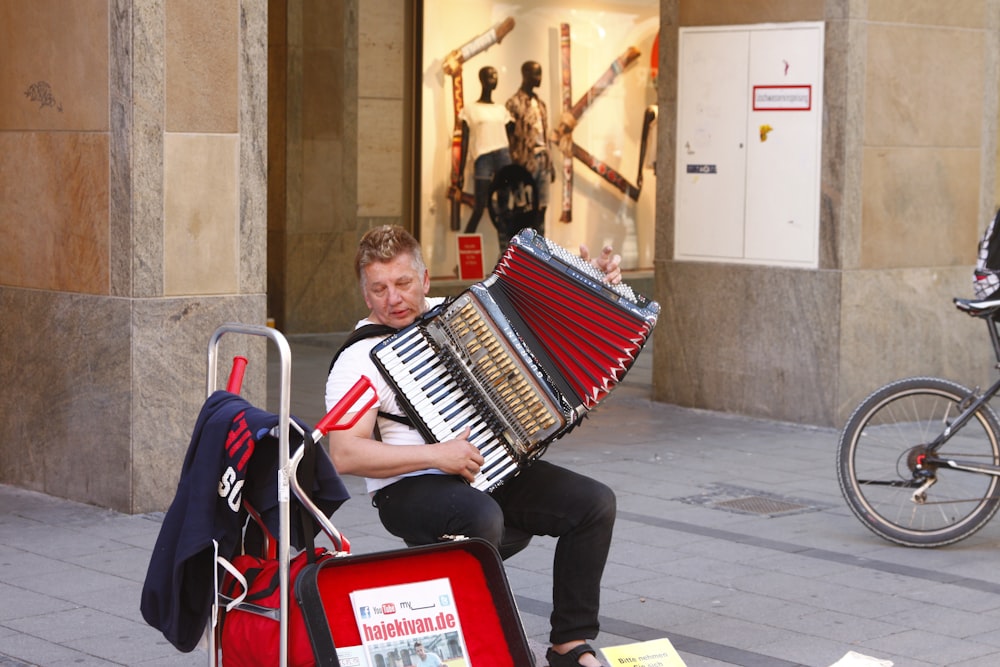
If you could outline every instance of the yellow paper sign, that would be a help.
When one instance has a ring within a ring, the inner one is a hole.
[[[664,638],[649,641],[613,647],[605,647],[600,650],[611,667],[687,667],[668,639]]]

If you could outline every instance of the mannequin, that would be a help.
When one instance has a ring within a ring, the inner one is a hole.
[[[544,221],[549,195],[549,184],[555,181],[555,173],[548,149],[548,126],[546,105],[533,91],[541,84],[542,68],[538,62],[526,61],[521,66],[522,80],[521,88],[505,103],[512,120],[507,126],[512,161],[524,167],[534,178],[537,207],[533,227],[544,235]]]
[[[472,155],[474,175],[474,204],[473,211],[465,227],[465,233],[474,233],[487,205],[490,185],[496,173],[503,167],[511,163],[506,126],[511,120],[506,108],[494,104],[492,94],[498,83],[497,70],[489,65],[479,69],[479,78],[481,85],[481,95],[475,103],[463,107],[459,114],[462,124],[462,144],[460,168],[464,173],[467,158]]]

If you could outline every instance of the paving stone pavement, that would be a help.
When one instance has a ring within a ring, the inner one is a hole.
[[[756,667],[829,666],[851,651],[910,667],[940,666],[975,667],[1000,664],[1000,570],[997,566],[1000,521],[960,544],[928,551],[896,547],[870,534],[846,509],[834,478],[837,431],[677,407],[649,401],[651,350],[647,350],[624,382],[578,430],[552,446],[545,457],[605,481],[617,491],[619,507],[614,544],[603,581],[601,634],[593,644],[599,647],[669,637],[688,667]],[[158,513],[130,516],[0,484],[0,667],[105,665],[180,666],[208,664],[205,650],[179,653],[141,619],[137,606],[149,556],[163,517]],[[527,549],[505,562],[525,632],[537,655],[543,654],[547,636],[553,539],[535,538]],[[323,379],[330,355],[343,336],[292,336],[292,412],[312,424],[321,416]],[[385,532],[364,495],[362,480],[348,477],[353,498],[332,517],[358,554],[400,548],[399,541]],[[276,377],[276,361],[271,354],[269,378]]]

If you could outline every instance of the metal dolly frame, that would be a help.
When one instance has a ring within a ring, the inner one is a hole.
[[[278,493],[279,533],[277,537],[277,549],[280,593],[279,630],[279,667],[287,667],[290,587],[289,574],[290,550],[290,497],[292,492],[338,548],[347,542],[325,514],[318,509],[298,483],[295,473],[305,451],[305,438],[312,438],[313,443],[318,442],[330,430],[349,428],[375,401],[374,395],[351,422],[340,424],[339,419],[373,386],[364,376],[342,400],[329,411],[311,433],[302,433],[303,442],[293,455],[289,455],[290,447],[289,430],[292,425],[301,430],[291,419],[290,408],[291,384],[291,350],[284,335],[269,326],[227,323],[218,327],[210,338],[207,353],[207,380],[206,395],[210,396],[217,388],[219,342],[226,333],[265,337],[276,345],[280,360],[278,431]],[[215,569],[215,588],[208,632],[209,667],[217,667],[219,653],[217,626],[219,608],[218,559],[213,562]],[[246,357],[236,356],[226,390],[238,394],[247,362]]]

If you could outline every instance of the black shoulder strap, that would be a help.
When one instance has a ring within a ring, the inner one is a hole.
[[[330,364],[328,374],[332,371],[337,359],[350,346],[362,340],[373,337],[390,335],[395,333],[399,330],[387,325],[373,323],[364,325],[356,329],[350,334],[341,347],[335,354]],[[377,415],[408,426],[413,427],[412,421],[409,417],[396,415],[379,410]]]
[[[364,325],[354,330],[348,337],[342,346],[335,354],[330,363],[328,374],[331,372],[336,361],[345,349],[362,340],[372,337],[390,335],[397,332],[398,330],[387,325],[373,323]]]

